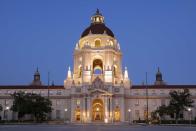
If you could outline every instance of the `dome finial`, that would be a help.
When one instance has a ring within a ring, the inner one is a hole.
[[[38,66],[36,72],[39,72]]]
[[[97,15],[102,15],[97,7],[96,14]]]
[[[92,23],[95,24],[100,24],[104,23],[104,18],[100,12],[98,8],[97,8],[96,12],[91,18]]]
[[[162,74],[159,67],[158,67],[156,75],[155,85],[161,85],[165,84],[165,83],[162,78]]]

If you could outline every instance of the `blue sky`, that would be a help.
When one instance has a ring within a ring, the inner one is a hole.
[[[145,72],[148,72],[148,81],[152,84],[155,79],[155,75],[158,65],[163,73],[163,79],[169,84],[196,84],[196,14],[196,1],[194,0],[133,0],[52,0],[0,0],[0,85],[22,85],[31,83],[36,67],[39,67],[43,83],[47,84],[47,75],[49,70],[51,79],[55,84],[62,85],[67,74],[68,66],[73,66],[73,53],[75,45],[84,29],[90,24],[90,16],[99,8],[105,18],[105,23],[114,33],[121,46],[123,57],[123,66],[127,66],[129,71],[129,76],[134,84],[141,84],[145,77]]]

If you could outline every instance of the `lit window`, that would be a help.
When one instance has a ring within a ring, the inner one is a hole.
[[[101,45],[101,44],[100,40],[96,40],[95,43],[95,47],[100,47]]]
[[[61,101],[57,100],[56,103],[56,105],[60,105],[61,103]]]
[[[79,105],[80,105],[80,99],[77,99],[76,104]]]
[[[110,45],[113,46],[113,41],[110,40]]]
[[[96,22],[99,22],[99,17],[97,17],[96,20]]]
[[[136,99],[135,104],[137,107],[139,104],[139,99]]]
[[[5,100],[5,105],[9,105],[9,101],[7,100]]]

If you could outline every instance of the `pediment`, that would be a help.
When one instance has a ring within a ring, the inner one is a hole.
[[[88,91],[90,92],[89,93],[92,95],[108,95],[106,96],[110,95],[111,96],[113,94],[109,92],[101,89],[92,89]]]

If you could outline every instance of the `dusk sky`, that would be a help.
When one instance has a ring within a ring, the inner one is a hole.
[[[90,18],[98,7],[105,18],[105,23],[113,32],[120,44],[123,55],[123,67],[127,66],[129,72],[129,76],[134,85],[141,84],[145,77],[145,72],[148,72],[148,83],[153,84],[155,80],[155,75],[159,66],[163,75],[163,79],[169,84],[196,84],[196,0],[111,0],[23,0],[0,0],[0,85],[26,85],[31,83],[33,79],[33,75],[37,67],[39,67],[42,82],[47,85],[47,75],[50,71],[50,78],[56,85],[63,85],[63,82],[67,75],[68,66],[73,66],[73,53],[75,45],[78,41],[82,32],[90,25]]]

